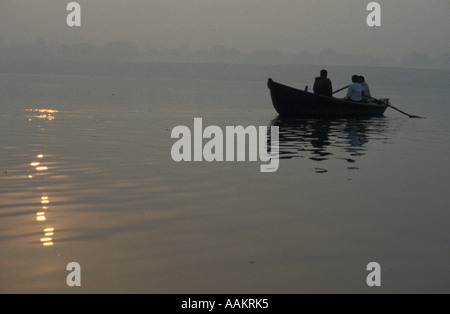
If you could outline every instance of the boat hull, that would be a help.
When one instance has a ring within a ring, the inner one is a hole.
[[[271,94],[272,102],[275,109],[281,116],[296,117],[365,117],[382,116],[388,107],[388,103],[376,103],[372,102],[366,103],[349,101],[315,94],[300,90],[275,82],[269,78],[268,84]]]

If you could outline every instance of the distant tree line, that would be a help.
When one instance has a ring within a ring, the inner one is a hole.
[[[166,49],[142,49],[127,41],[110,42],[103,45],[95,45],[87,43],[82,43],[70,45],[63,45],[39,39],[30,44],[19,43],[5,44],[0,40],[0,60],[57,60],[76,61],[141,62],[145,61],[154,62],[211,63],[292,64],[317,64],[340,65],[373,66],[397,66],[427,68],[441,68],[450,69],[450,52],[437,57],[432,57],[420,52],[411,52],[400,60],[385,58],[377,58],[367,54],[358,55],[338,53],[331,49],[325,49],[316,54],[306,51],[301,51],[297,53],[287,53],[275,50],[258,50],[247,52],[242,52],[238,49],[217,45],[207,49],[194,50],[188,46]]]

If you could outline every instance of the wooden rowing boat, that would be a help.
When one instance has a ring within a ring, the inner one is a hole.
[[[296,117],[363,117],[382,116],[389,105],[389,99],[382,99],[371,102],[358,102],[341,99],[315,94],[290,87],[276,82],[269,78],[268,83],[274,108],[281,116]]]

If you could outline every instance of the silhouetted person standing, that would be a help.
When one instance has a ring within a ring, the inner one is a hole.
[[[318,94],[327,96],[331,97],[332,95],[332,84],[331,79],[327,78],[327,74],[328,74],[326,70],[321,70],[320,75],[320,77],[316,77],[315,80],[313,88],[315,94]]]

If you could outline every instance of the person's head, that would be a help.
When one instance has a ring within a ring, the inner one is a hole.
[[[353,75],[352,78],[352,82],[354,83],[358,83],[359,81],[359,76],[357,75]]]
[[[365,78],[363,76],[359,76],[359,81],[360,83],[364,83],[365,82]]]
[[[323,77],[327,77],[327,73],[328,75],[327,70],[324,70],[324,69],[320,71],[320,76]]]

